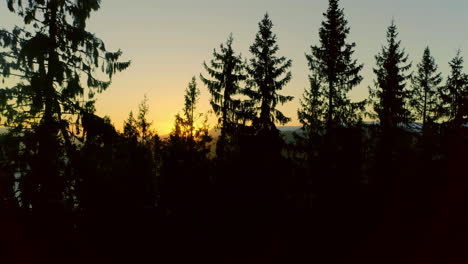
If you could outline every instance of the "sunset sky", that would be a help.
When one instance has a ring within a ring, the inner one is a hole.
[[[273,31],[278,35],[279,55],[293,59],[293,79],[283,90],[282,94],[295,96],[294,100],[280,108],[293,120],[289,125],[298,125],[296,112],[307,81],[308,69],[304,54],[310,52],[310,45],[318,43],[318,30],[328,4],[327,0],[177,0],[166,1],[148,0],[103,0],[101,9],[90,18],[87,29],[104,40],[109,50],[122,48],[126,59],[132,60],[132,66],[126,71],[117,75],[110,88],[98,97],[97,105],[98,115],[109,115],[116,127],[120,130],[123,121],[131,110],[135,111],[146,93],[150,106],[150,117],[158,133],[167,134],[171,130],[175,114],[182,108],[184,91],[192,76],[203,73],[202,62],[211,60],[213,49],[226,40],[231,31],[235,39],[234,48],[246,58],[250,58],[249,47],[253,42],[261,18],[268,11],[274,24]],[[375,64],[374,57],[385,43],[386,28],[394,17],[398,27],[403,46],[409,54],[414,66],[419,62],[425,46],[429,45],[439,67],[445,77],[448,72],[448,62],[460,47],[468,61],[468,0],[342,0],[341,5],[344,9],[351,28],[349,40],[357,43],[355,56],[364,66],[362,73],[364,81],[350,93],[353,100],[366,99],[368,92],[368,86],[372,84],[374,77],[372,70]],[[5,1],[1,1],[0,8],[1,27],[10,28],[14,24],[22,24],[17,17],[7,11]],[[204,112],[210,109],[208,92],[198,79],[201,95],[199,111]]]

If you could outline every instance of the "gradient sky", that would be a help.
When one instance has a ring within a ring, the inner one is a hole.
[[[304,54],[310,52],[310,45],[318,43],[318,30],[328,4],[328,0],[173,0],[169,1],[147,0],[102,0],[102,8],[92,16],[88,23],[88,29],[104,40],[109,50],[122,48],[126,59],[131,59],[133,64],[128,70],[115,76],[112,86],[98,97],[97,108],[99,115],[109,115],[117,128],[121,128],[123,121],[131,110],[136,111],[145,94],[149,97],[150,117],[158,133],[167,134],[171,130],[175,114],[182,108],[184,91],[192,76],[198,76],[203,71],[202,62],[211,60],[213,49],[226,40],[231,31],[235,37],[234,48],[245,57],[250,58],[248,50],[258,29],[258,23],[266,12],[270,14],[280,49],[279,54],[293,60],[293,79],[283,90],[282,94],[295,96],[295,100],[279,108],[293,120],[287,125],[298,125],[296,114],[300,98],[307,83],[308,68]],[[376,63],[374,57],[385,42],[385,32],[393,17],[396,21],[403,46],[409,54],[414,66],[419,62],[425,46],[429,45],[439,67],[445,77],[448,72],[448,62],[460,47],[468,61],[468,0],[342,0],[341,5],[344,9],[351,28],[349,40],[357,43],[355,56],[364,66],[362,73],[364,81],[349,94],[354,101],[367,98],[368,88],[375,78],[372,69]],[[13,14],[7,12],[5,0],[1,2],[0,9],[1,27],[10,28],[14,24],[22,24]],[[204,112],[210,109],[208,91],[198,80],[201,93],[199,111]]]

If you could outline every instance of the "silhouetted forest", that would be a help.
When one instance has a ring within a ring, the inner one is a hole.
[[[171,134],[165,138],[152,130],[147,97],[142,100],[137,113],[130,113],[120,132],[109,118],[95,115],[95,95],[107,91],[114,75],[131,67],[131,62],[122,60],[122,51],[108,51],[104,42],[85,28],[88,18],[100,8],[100,0],[73,1],[59,0],[6,0],[7,8],[25,22],[13,28],[0,30],[0,123],[4,133],[0,135],[0,263],[7,263],[286,263],[467,263],[468,256],[468,74],[464,73],[462,51],[447,59],[450,69],[448,76],[442,76],[428,46],[421,51],[421,61],[411,62],[398,35],[397,21],[393,21],[381,33],[386,42],[375,57],[374,80],[367,100],[356,102],[349,98],[349,92],[361,83],[363,66],[354,55],[356,44],[348,40],[350,28],[338,0],[329,0],[316,42],[306,53],[310,85],[305,89],[297,114],[302,126],[294,131],[286,132],[277,128],[291,121],[277,108],[293,100],[283,89],[292,78],[291,69],[293,62],[280,52],[272,20],[267,13],[261,20],[247,56],[242,56],[233,49],[233,35],[213,50],[213,56],[188,83]],[[201,89],[208,89],[212,110],[218,119],[216,124],[209,123],[207,115],[197,109]]]

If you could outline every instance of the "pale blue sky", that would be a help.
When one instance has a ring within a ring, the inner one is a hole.
[[[277,35],[280,48],[279,54],[293,60],[293,79],[282,93],[295,96],[295,100],[280,108],[294,120],[288,125],[298,125],[296,113],[303,90],[307,85],[308,68],[304,54],[309,52],[311,44],[318,44],[318,30],[328,4],[327,0],[292,0],[288,1],[272,0],[176,0],[168,1],[146,0],[103,0],[101,10],[92,16],[88,23],[89,29],[106,42],[108,49],[122,48],[126,58],[133,60],[132,68],[116,76],[111,87],[99,97],[97,105],[99,115],[109,115],[118,128],[131,110],[135,110],[146,93],[150,103],[150,117],[159,132],[164,134],[170,131],[174,116],[182,107],[184,90],[191,77],[202,72],[202,63],[211,59],[212,51],[233,32],[235,40],[234,48],[245,57],[251,57],[247,49],[253,42],[259,20],[268,12],[274,24],[273,30]],[[357,43],[355,56],[364,66],[362,73],[364,80],[351,94],[351,98],[357,100],[366,98],[369,85],[373,82],[374,57],[385,42],[385,31],[392,18],[396,20],[403,46],[409,54],[414,66],[419,61],[425,46],[429,45],[444,76],[448,73],[448,62],[460,47],[468,60],[468,0],[342,0],[341,4],[351,27],[349,40]],[[6,2],[0,4],[0,16],[3,26],[7,28],[20,20],[6,11]],[[199,81],[201,92],[200,111],[209,110],[208,93]]]

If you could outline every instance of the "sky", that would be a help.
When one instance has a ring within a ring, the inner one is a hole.
[[[192,77],[204,72],[202,64],[212,58],[213,49],[225,42],[231,32],[234,37],[234,49],[245,58],[250,58],[249,47],[253,42],[261,19],[267,11],[274,25],[273,32],[278,36],[279,54],[293,60],[292,81],[283,89],[282,94],[295,96],[294,100],[278,108],[293,119],[288,126],[300,125],[297,119],[299,100],[308,84],[308,68],[304,53],[310,53],[310,46],[319,44],[318,31],[328,4],[327,0],[174,0],[169,1],[149,0],[102,0],[102,8],[88,20],[88,30],[103,40],[110,51],[120,49],[125,53],[123,58],[133,61],[130,68],[114,77],[112,85],[97,98],[97,115],[108,115],[119,130],[130,111],[137,112],[139,103],[147,96],[150,109],[149,118],[159,134],[167,134],[172,130],[175,114],[183,108],[185,89]],[[363,82],[350,93],[350,99],[357,101],[367,98],[369,85],[373,84],[374,77],[375,57],[385,43],[386,29],[394,18],[399,30],[399,37],[413,64],[413,71],[420,60],[425,47],[429,46],[444,76],[449,73],[448,62],[459,48],[468,60],[468,0],[340,0],[351,30],[347,41],[357,43],[354,58],[364,65]],[[9,28],[22,22],[6,10],[6,0],[0,3],[0,27]],[[198,111],[205,112],[210,110],[208,90],[197,78],[201,94]]]

